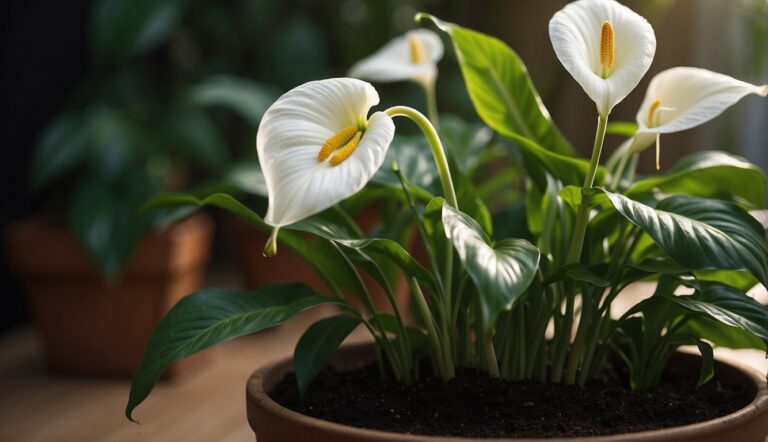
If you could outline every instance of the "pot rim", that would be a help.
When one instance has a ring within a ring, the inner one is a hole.
[[[597,436],[557,438],[473,438],[446,436],[422,435],[392,432],[361,428],[329,421],[301,414],[280,405],[269,396],[264,388],[265,379],[277,371],[287,372],[293,368],[293,357],[289,356],[263,366],[253,372],[246,384],[246,400],[256,406],[262,407],[271,414],[302,422],[308,426],[339,434],[392,442],[444,442],[448,439],[452,442],[504,441],[515,442],[577,442],[581,441],[600,442],[632,442],[666,440],[676,437],[681,438],[705,434],[714,429],[721,430],[736,427],[768,409],[768,386],[765,378],[759,371],[752,367],[737,361],[716,359],[716,364],[737,371],[751,382],[755,392],[755,397],[749,404],[733,413],[711,420],[680,426],[639,432]],[[357,352],[372,347],[372,343],[343,345],[337,352]],[[683,354],[701,357],[692,353],[677,352]]]

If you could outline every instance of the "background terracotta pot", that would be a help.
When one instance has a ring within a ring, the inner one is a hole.
[[[50,367],[54,371],[80,374],[131,375],[139,365],[148,339],[164,314],[181,298],[200,287],[209,257],[213,223],[207,215],[199,214],[175,225],[161,233],[149,235],[142,240],[117,283],[107,283],[79,245],[67,230],[42,217],[23,220],[9,227],[6,239],[10,264],[25,288],[29,308],[42,336]],[[174,376],[206,354],[183,360],[169,368],[165,376]]]
[[[280,248],[276,256],[266,258],[263,254],[264,247],[269,237],[236,217],[228,217],[227,221],[234,236],[237,264],[243,287],[250,290],[269,284],[297,281],[305,283],[320,293],[331,294],[330,290],[325,282],[314,269],[300,257],[286,247]],[[383,289],[366,273],[360,272],[364,282],[370,291],[374,302],[378,310],[391,311],[390,304]],[[370,232],[381,220],[379,212],[374,206],[365,209],[354,218],[364,232]],[[399,275],[392,290],[401,311],[408,312],[408,286],[404,279]],[[313,238],[308,234],[306,247],[312,247]],[[356,298],[350,296],[349,301],[361,308]]]
[[[272,400],[266,393],[288,373],[293,370],[292,358],[288,358],[256,370],[248,381],[246,388],[247,419],[259,442],[282,442],[302,440],[311,440],[315,442],[358,442],[369,441],[392,442],[396,441],[411,442],[484,442],[493,441],[602,442],[720,442],[728,440],[736,442],[764,442],[768,431],[768,390],[764,376],[752,368],[728,362],[716,361],[715,369],[720,382],[727,386],[745,386],[754,399],[748,406],[732,414],[711,421],[661,430],[619,435],[579,438],[523,439],[480,439],[422,436],[361,429],[334,423],[303,415],[283,407]],[[344,347],[335,354],[330,363],[336,368],[350,370],[372,360],[372,348],[369,344]],[[691,374],[698,376],[700,356],[678,352],[673,363],[690,367]]]

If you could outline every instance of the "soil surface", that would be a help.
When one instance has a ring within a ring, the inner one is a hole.
[[[663,382],[655,389],[647,393],[633,393],[626,388],[621,374],[609,369],[600,379],[583,388],[558,384],[493,379],[476,369],[461,369],[454,380],[447,382],[428,378],[410,386],[401,385],[392,380],[382,380],[375,366],[348,372],[326,369],[315,379],[303,401],[299,400],[295,376],[289,373],[269,394],[274,400],[286,407],[303,414],[356,427],[414,434],[474,437],[549,437],[606,435],[664,428],[704,421],[731,413],[747,405],[752,399],[747,392],[719,388],[717,382],[711,382],[698,389],[694,388],[696,379],[682,380],[673,373],[667,373]]]

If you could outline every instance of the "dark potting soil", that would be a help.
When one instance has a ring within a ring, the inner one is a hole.
[[[414,434],[473,437],[538,437],[589,436],[625,433],[673,427],[707,420],[726,415],[746,406],[752,399],[747,392],[719,388],[716,382],[710,382],[699,389],[695,389],[695,381],[668,374],[658,388],[646,393],[633,393],[626,388],[619,373],[609,369],[600,379],[583,388],[559,384],[495,379],[476,369],[461,369],[453,381],[445,382],[427,378],[409,386],[382,379],[374,366],[347,372],[326,369],[313,381],[304,400],[299,400],[295,375],[289,374],[268,393],[276,402],[299,413],[356,427]]]

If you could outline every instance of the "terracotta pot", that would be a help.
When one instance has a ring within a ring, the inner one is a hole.
[[[392,442],[397,441],[420,442],[481,442],[496,441],[599,442],[673,442],[721,442],[726,440],[736,442],[765,442],[768,431],[768,390],[764,376],[752,368],[728,362],[716,361],[715,369],[719,380],[723,385],[745,386],[754,398],[748,406],[732,414],[709,421],[661,430],[598,437],[534,439],[480,439],[422,436],[362,429],[330,422],[303,415],[283,407],[271,399],[266,393],[288,373],[293,370],[292,358],[288,358],[256,370],[249,379],[246,388],[247,416],[258,442],[283,442],[305,440],[316,442],[356,442],[369,441]],[[372,360],[372,347],[366,344],[344,347],[335,354],[331,362],[334,367],[348,370]],[[691,354],[679,353],[675,356],[677,364],[690,365],[692,373],[696,374],[700,365],[700,356]]]
[[[281,247],[277,255],[269,258],[264,256],[263,249],[268,239],[268,235],[261,232],[237,218],[229,217],[228,222],[235,238],[235,251],[242,284],[245,289],[252,290],[266,285],[283,282],[303,282],[320,293],[331,293],[329,287],[314,269],[300,257],[286,247]],[[360,272],[364,282],[369,289],[377,310],[392,311],[384,290],[366,273]],[[370,232],[380,221],[378,210],[374,208],[366,208],[354,218],[364,232]],[[408,287],[404,278],[399,277],[392,288],[400,310],[406,313],[408,298]],[[316,239],[307,234],[307,247],[312,247],[312,242]],[[355,297],[349,296],[349,300],[358,307],[362,307]]]
[[[131,375],[139,365],[148,339],[164,314],[181,298],[199,288],[209,259],[212,234],[212,222],[206,215],[200,214],[181,222],[158,234],[150,234],[140,243],[117,283],[105,282],[98,270],[69,232],[43,217],[26,219],[9,227],[6,239],[10,264],[25,288],[29,308],[42,336],[50,367],[53,371],[78,374]],[[184,359],[168,368],[165,377],[175,376],[199,358]]]

